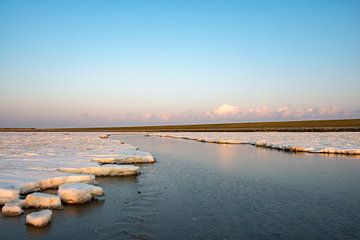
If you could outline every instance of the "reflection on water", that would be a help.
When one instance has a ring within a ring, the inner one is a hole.
[[[96,201],[83,205],[66,205],[64,210],[55,210],[51,226],[42,229],[26,228],[24,215],[19,218],[8,218],[0,217],[0,239],[38,239],[78,239],[82,238],[91,239],[353,239],[360,238],[360,163],[358,159],[345,156],[326,156],[302,153],[296,154],[243,145],[220,145],[199,143],[182,140],[151,138],[127,135],[128,136],[114,136],[153,153],[157,160],[156,164],[141,165],[141,173],[138,177],[115,178],[97,178],[97,182],[105,189],[105,201]]]
[[[97,184],[101,186],[106,185],[108,186],[120,184],[132,183],[136,183],[137,181],[137,176],[126,176],[124,177],[118,177],[120,178],[114,177],[97,177],[96,180]]]
[[[218,147],[216,148],[216,152],[219,166],[221,169],[225,171],[231,169],[233,165],[233,161],[237,160],[236,159],[236,153],[232,148],[235,146],[228,145],[224,145],[220,147]]]
[[[33,227],[33,226],[26,225],[26,229],[29,236],[33,238],[37,238],[46,236],[51,230],[52,229],[52,225],[51,224],[47,226],[42,228]]]
[[[64,205],[65,208],[64,209],[60,214],[66,217],[80,217],[84,215],[88,214],[93,211],[94,211],[95,208],[99,208],[103,206],[105,200],[101,199],[94,199],[94,200],[90,202],[85,204],[75,205]]]
[[[64,205],[63,209],[59,210],[53,210],[52,224],[49,225],[43,228],[38,228],[31,226],[27,225],[26,227],[27,233],[31,236],[36,238],[38,237],[45,236],[49,233],[51,232],[52,226],[56,225],[58,221],[63,221],[60,219],[67,218],[80,218],[92,213],[96,208],[100,208],[104,205],[104,200],[102,199],[94,199],[94,200],[88,203],[79,205],[74,205],[64,204]],[[25,214],[27,214],[33,211],[38,211],[34,209],[32,210],[27,210]]]

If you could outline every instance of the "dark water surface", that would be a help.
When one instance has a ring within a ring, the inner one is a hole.
[[[86,205],[68,206],[63,210],[54,210],[52,224],[43,230],[25,226],[25,216],[10,218],[0,217],[0,239],[121,239],[360,239],[360,160],[343,156],[325,156],[309,154],[293,154],[243,145],[220,145],[164,138],[147,138],[140,136],[121,136],[122,140],[152,153],[159,161],[155,164],[141,165],[142,174],[137,177],[117,178],[96,178],[106,193],[106,201],[94,201]]]

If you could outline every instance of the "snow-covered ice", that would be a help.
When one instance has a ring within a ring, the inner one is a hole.
[[[96,176],[125,176],[138,175],[139,173],[139,168],[138,166],[130,165],[124,165],[106,164],[106,165],[90,167],[68,168],[59,168],[58,170],[62,172],[70,173],[85,174],[92,174]]]
[[[65,184],[60,186],[58,190],[58,194],[63,202],[65,202],[71,204],[79,204],[83,203],[88,202],[95,196],[102,196],[104,195],[104,191],[101,187],[88,184],[84,183],[73,183],[69,184]]]
[[[48,209],[40,211],[31,213],[26,216],[26,224],[28,224],[37,227],[43,227],[47,225],[51,222],[52,215],[52,211]]]
[[[4,188],[0,188],[0,205],[2,205],[8,202],[10,202],[18,199],[20,195],[20,190],[18,189],[14,189],[8,188],[10,189]]]
[[[208,133],[200,132],[176,132],[174,133],[160,133],[148,134],[148,136],[154,136],[174,138],[203,142],[223,144],[248,144],[260,147],[264,147],[286,151],[297,152],[322,153],[333,154],[337,154],[360,155],[360,132],[206,132]]]
[[[38,181],[30,182],[25,183],[21,186],[20,191],[21,194],[26,194],[31,192],[40,191],[47,189],[57,188],[59,186],[66,183],[81,182],[92,182],[96,179],[94,175],[85,174],[87,175],[65,175],[58,172],[54,172],[53,175],[45,178],[41,178],[45,176],[41,175],[36,177],[40,179]]]
[[[92,158],[93,161],[103,164],[132,164],[149,163],[153,163],[155,162],[155,158],[153,157],[151,153],[137,150],[121,150],[117,152],[117,155],[109,156],[100,156]]]
[[[20,194],[26,194],[37,191],[41,191],[50,188],[56,188],[64,183],[83,182],[92,183],[95,179],[95,175],[100,176],[106,175],[106,171],[110,176],[126,175],[130,173],[137,174],[139,169],[134,167],[122,168],[111,166],[100,168],[99,163],[92,161],[92,158],[102,158],[117,157],[125,151],[129,151],[136,155],[138,148],[129,144],[125,144],[118,139],[110,137],[112,135],[108,134],[99,137],[99,133],[0,133],[0,205],[18,199]],[[70,173],[57,171],[61,168],[70,169],[82,169],[81,171],[75,170]],[[87,172],[92,172],[97,174],[83,174]],[[138,155],[142,155],[141,150]]]
[[[26,207],[37,208],[46,208],[57,209],[61,208],[61,200],[59,196],[57,195],[43,193],[37,192],[35,193],[34,193],[27,195],[25,201],[25,205]]]
[[[2,208],[2,214],[5,216],[18,216],[22,214],[23,212],[23,208],[22,210],[23,205],[22,202],[18,201],[14,201],[16,202],[10,202],[5,204]]]

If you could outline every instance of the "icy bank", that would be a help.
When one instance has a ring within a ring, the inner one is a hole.
[[[52,211],[48,209],[40,211],[31,213],[26,216],[26,224],[28,224],[37,227],[43,227],[47,225],[51,222],[52,212]]]
[[[88,184],[94,182],[96,176],[127,176],[139,174],[139,167],[132,165],[118,165],[122,164],[155,162],[153,156],[147,152],[139,151],[137,147],[124,143],[108,134],[99,136],[98,133],[0,133],[0,205],[4,205],[1,212],[5,216],[20,216],[23,212],[23,207],[30,208],[46,208],[47,210],[31,213],[26,216],[26,223],[38,227],[43,227],[50,223],[53,211],[47,209],[56,209],[62,208],[62,202],[70,204],[79,204],[88,202],[95,197],[103,196],[104,192],[101,187]],[[58,188],[58,195],[41,193],[42,190]],[[25,200],[20,200],[21,195],[26,195]]]
[[[150,155],[140,151],[136,151],[137,147],[128,144],[124,144],[120,139],[113,138],[108,134],[99,137],[99,133],[0,133],[0,205],[10,202],[19,198],[19,194],[26,194],[51,188],[56,188],[61,185],[66,183],[83,182],[90,183],[94,181],[96,176],[114,176],[135,175],[139,173],[139,168],[134,166],[122,167],[107,165],[100,166],[100,163],[93,161],[92,158],[117,158],[125,159],[135,155],[137,159],[143,156],[143,161],[152,161]],[[64,171],[58,171],[58,169],[64,169]]]
[[[220,132],[216,133],[212,132],[206,133],[182,132],[184,133],[160,133],[148,134],[148,136],[154,136],[180,139],[211,143],[224,144],[247,144],[255,146],[280,150],[284,151],[295,152],[323,153],[332,154],[360,155],[360,132]]]
[[[0,205],[13,201],[19,198],[20,194],[27,194],[31,192],[41,191],[47,189],[51,189],[56,188],[61,185],[66,183],[81,182],[92,182],[96,179],[94,175],[84,175],[76,174],[78,175],[61,173],[55,170],[47,171],[33,171],[29,170],[21,175],[14,171],[14,176],[9,174],[7,179],[0,179]],[[1,168],[0,170],[0,177],[1,175]],[[1,165],[1,159],[0,162]]]
[[[138,175],[139,173],[139,168],[138,166],[128,165],[122,165],[106,164],[106,165],[91,167],[68,168],[59,168],[58,170],[62,172],[68,173],[87,174],[92,174],[96,176],[127,176]]]
[[[59,195],[62,201],[71,204],[80,204],[85,203],[91,201],[92,198],[96,196],[104,196],[104,192],[102,188],[101,187],[83,183],[75,183],[71,184],[65,184],[59,187],[58,191],[58,195]]]
[[[92,182],[96,179],[94,175],[90,175],[86,174],[88,175],[72,175],[56,176],[44,179],[42,179],[36,182],[33,182],[25,183],[21,186],[20,191],[21,194],[26,194],[32,192],[39,191],[56,188],[61,185],[66,183],[81,182]],[[59,175],[58,173],[54,173],[55,175]]]
[[[155,158],[148,152],[141,151],[137,150],[120,150],[122,151],[118,151],[116,155],[110,156],[100,156],[92,158],[93,161],[103,164],[134,164],[149,163],[153,163],[155,162]]]

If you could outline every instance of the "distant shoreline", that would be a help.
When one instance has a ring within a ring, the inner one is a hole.
[[[344,119],[342,120],[317,120],[295,121],[261,122],[232,123],[210,124],[177,125],[147,126],[125,127],[101,127],[79,128],[0,128],[0,132],[360,132],[360,119]]]

